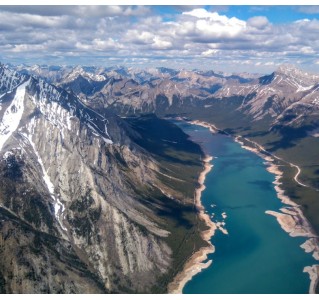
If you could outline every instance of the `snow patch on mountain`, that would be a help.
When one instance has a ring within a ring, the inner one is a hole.
[[[36,104],[40,111],[46,118],[50,123],[61,130],[61,134],[63,138],[64,136],[63,131],[66,130],[71,130],[72,128],[72,124],[71,120],[72,116],[67,110],[63,109],[59,103],[55,102],[46,102],[46,99],[42,98],[39,99],[41,100],[36,100],[33,96],[32,98],[33,102]]]
[[[0,70],[0,90],[5,92],[5,93],[13,91],[16,87],[20,85],[21,83],[25,78],[25,76],[21,75],[18,73],[5,67],[2,67]]]
[[[44,80],[39,80],[39,92],[31,98],[32,100],[41,112],[51,124],[57,127],[61,130],[61,135],[64,139],[64,130],[72,131],[72,121],[74,117],[80,117],[76,115],[79,113],[81,117],[85,119],[85,122],[88,126],[95,134],[95,135],[100,137],[108,144],[112,144],[113,142],[110,137],[107,130],[107,126],[105,124],[105,131],[101,130],[95,123],[97,117],[100,117],[103,122],[107,122],[107,119],[78,100],[76,99],[77,103],[66,102],[65,104],[68,108],[63,107],[61,100],[61,94],[54,86],[47,84]],[[96,118],[93,117],[87,112],[90,111],[94,114]],[[68,95],[64,96],[64,100],[68,100]],[[104,136],[106,133],[107,137]]]
[[[21,135],[24,136],[32,147],[33,151],[37,158],[38,163],[41,167],[43,175],[43,179],[54,202],[54,206],[55,216],[59,223],[62,229],[66,231],[67,230],[64,226],[62,220],[63,222],[63,213],[65,209],[65,207],[60,200],[55,194],[55,189],[53,184],[45,168],[39,152],[37,151],[35,143],[32,140],[32,136],[34,133],[34,129],[36,125],[36,121],[33,117],[28,124],[27,127],[29,134],[23,133],[21,131]]]
[[[66,81],[73,81],[77,79],[77,78],[81,76],[84,78],[85,78],[90,81],[94,81],[98,82],[107,80],[106,76],[100,74],[96,74],[91,72],[85,71],[82,67],[78,66],[79,67],[75,67],[68,75],[67,74]],[[94,71],[99,71],[95,69],[94,69]]]
[[[24,103],[25,91],[26,87],[29,83],[29,79],[28,81],[24,83],[17,88],[15,96],[9,107],[8,107],[4,113],[3,117],[0,124],[0,152],[6,142],[12,134],[18,127],[24,110]]]

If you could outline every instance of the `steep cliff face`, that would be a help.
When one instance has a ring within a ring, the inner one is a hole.
[[[108,112],[103,115],[97,113],[80,102],[76,97],[41,80],[11,72],[12,80],[1,80],[0,166],[1,177],[0,190],[0,285],[3,292],[150,292],[160,277],[170,272],[174,250],[168,244],[167,239],[173,232],[167,228],[166,220],[141,200],[151,196],[177,203],[185,196],[160,180],[158,176],[159,164],[144,148],[134,142],[131,138],[142,139],[141,135],[127,123]],[[7,74],[11,71],[3,67],[0,74]],[[185,198],[186,203],[191,203],[191,197]],[[170,199],[162,193],[175,196]]]

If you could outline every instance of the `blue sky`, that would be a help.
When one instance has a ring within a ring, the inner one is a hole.
[[[76,64],[109,66],[114,64],[132,66],[141,68],[161,66],[190,69],[211,69],[229,72],[240,72],[244,71],[265,73],[273,71],[282,63],[294,64],[303,69],[319,73],[319,6],[249,6],[244,6],[48,6],[0,6],[0,60],[5,63],[50,64]]]
[[[275,24],[292,22],[301,19],[309,18],[314,18],[319,19],[319,4],[316,10],[313,5],[308,7],[304,6],[281,5],[275,6],[276,5],[271,6],[259,5],[260,6],[242,5],[229,5],[221,6],[219,5],[215,6],[209,5],[204,6],[199,6],[204,8],[209,11],[217,11],[222,13],[228,17],[236,17],[240,19],[247,20],[257,14],[262,15],[267,17],[269,21]],[[178,6],[170,5],[167,6],[156,6],[152,7],[154,11],[164,15],[176,15],[182,10],[176,7]]]

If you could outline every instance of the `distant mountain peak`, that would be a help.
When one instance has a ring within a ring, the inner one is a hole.
[[[276,72],[285,73],[291,71],[297,71],[295,70],[302,71],[296,67],[296,66],[292,64],[284,63],[285,64],[281,64],[277,69]]]
[[[319,81],[319,76],[314,74],[310,72],[304,71],[300,69],[296,66],[291,64],[283,64],[279,66],[275,72],[276,73],[282,74],[287,76],[290,77],[305,77],[313,79],[318,79]]]

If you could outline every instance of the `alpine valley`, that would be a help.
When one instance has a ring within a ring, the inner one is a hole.
[[[200,250],[212,248],[211,243],[202,236],[209,224],[200,214],[204,212],[194,201],[195,190],[199,187],[198,179],[204,165],[204,151],[170,120],[178,119],[203,125],[234,138],[245,147],[270,160],[276,168],[281,192],[294,203],[294,209],[285,209],[278,218],[278,222],[291,224],[285,230],[292,235],[297,228],[307,229],[308,252],[318,251],[319,217],[319,75],[307,73],[289,65],[283,65],[269,75],[241,73],[227,74],[213,71],[177,70],[164,68],[140,69],[117,66],[113,67],[0,65],[0,293],[164,293],[192,256]],[[299,218],[299,211],[305,218]]]

